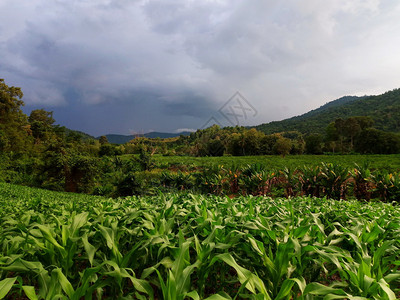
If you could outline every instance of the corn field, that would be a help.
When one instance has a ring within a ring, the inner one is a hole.
[[[392,204],[377,202],[346,201],[312,197],[272,198],[260,196],[240,196],[232,199],[228,196],[181,194],[160,194],[156,196],[109,199],[84,195],[57,193],[0,183],[0,299],[242,299],[395,299],[400,297],[400,209]]]

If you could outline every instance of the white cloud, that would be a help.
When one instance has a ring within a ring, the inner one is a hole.
[[[190,128],[180,128],[175,130],[176,133],[189,132],[194,132],[198,129]]]

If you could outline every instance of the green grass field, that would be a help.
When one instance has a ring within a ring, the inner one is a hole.
[[[112,199],[74,194],[59,193],[0,183],[0,299],[254,299],[395,299],[400,297],[400,207],[380,202],[362,202],[299,197],[287,199],[249,196],[234,198],[185,194],[164,194],[148,197],[131,197]]]
[[[339,164],[345,167],[354,167],[354,164],[363,165],[364,163],[368,163],[371,169],[378,169],[390,171],[400,171],[400,154],[395,154],[393,155],[290,155],[283,157],[274,155],[264,156],[235,156],[211,157],[169,156],[154,155],[154,159],[158,165],[192,165],[196,166],[223,165],[229,167],[234,165],[237,166],[244,166],[249,164],[260,163],[270,169],[282,169],[285,167],[291,167],[293,168],[313,165],[318,165],[322,163],[330,163]]]

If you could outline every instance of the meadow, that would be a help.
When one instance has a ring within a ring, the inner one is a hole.
[[[233,198],[213,195],[196,195],[189,193],[160,194],[153,196],[129,197],[112,199],[79,194],[53,192],[8,184],[0,183],[0,299],[242,299],[395,299],[400,297],[400,209],[395,204],[307,197],[274,198],[257,196],[241,196]]]

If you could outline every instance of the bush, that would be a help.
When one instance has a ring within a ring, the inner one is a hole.
[[[138,177],[136,173],[132,172],[130,172],[125,175],[122,175],[122,177],[116,186],[116,196],[128,196],[141,194],[143,190],[143,181]]]
[[[137,160],[137,161],[140,165],[143,171],[147,171],[151,169],[154,165],[154,161],[151,154],[149,153],[145,147],[145,146],[142,145],[140,148],[139,153],[139,157],[135,159]]]

